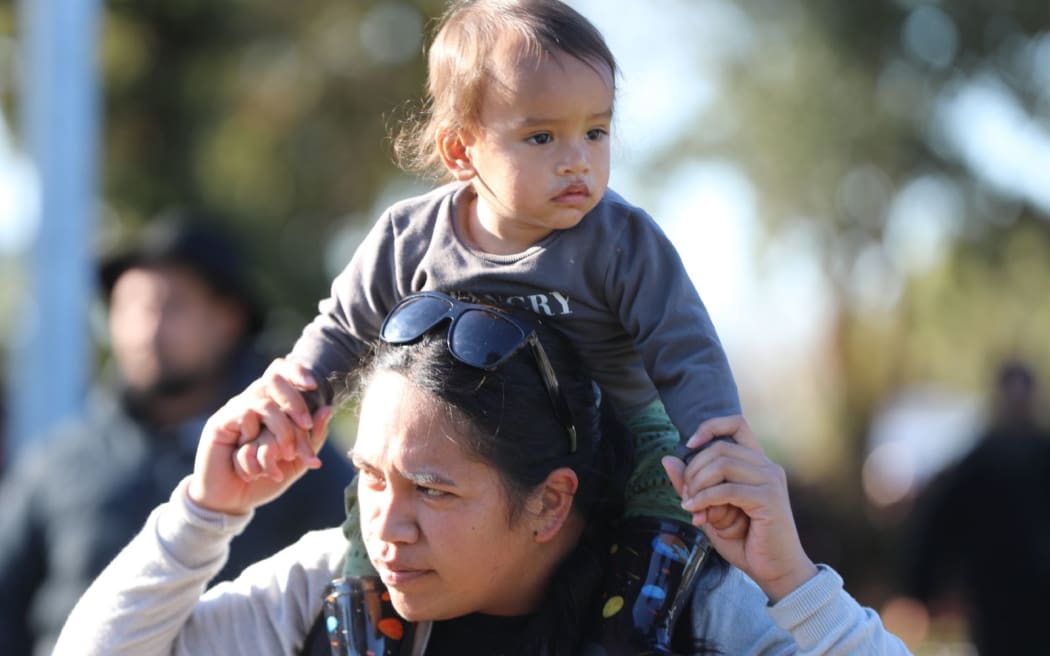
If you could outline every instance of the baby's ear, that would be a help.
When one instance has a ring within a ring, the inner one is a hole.
[[[472,179],[476,174],[470,155],[467,143],[464,139],[464,133],[460,130],[447,129],[441,132],[438,137],[438,147],[442,160],[452,175],[458,180],[464,181]]]
[[[534,534],[537,542],[547,542],[557,535],[570,515],[574,497],[578,487],[578,479],[576,473],[570,468],[562,467],[552,471],[537,492],[537,497],[532,501]]]

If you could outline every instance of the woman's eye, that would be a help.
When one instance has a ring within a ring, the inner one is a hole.
[[[359,469],[358,475],[363,483],[369,486],[374,487],[383,483],[382,477],[375,471],[367,469]]]
[[[538,145],[543,145],[547,144],[551,142],[553,138],[549,133],[540,133],[533,135],[529,136],[526,141]]]
[[[422,486],[418,486],[417,488],[422,496],[433,499],[438,499],[448,497],[449,493],[445,491],[434,488]]]

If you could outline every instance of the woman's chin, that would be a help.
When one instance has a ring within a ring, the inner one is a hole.
[[[451,619],[465,614],[470,611],[450,607],[441,600],[430,600],[422,599],[415,595],[409,596],[399,595],[391,592],[391,604],[401,618],[409,622],[436,621]]]
[[[400,617],[411,622],[416,622],[436,619],[432,611],[428,612],[428,604],[420,602],[423,600],[415,599],[411,596],[407,597],[392,590],[390,592],[390,599],[392,605]]]

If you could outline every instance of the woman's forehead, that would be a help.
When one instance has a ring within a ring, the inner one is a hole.
[[[367,387],[361,403],[357,437],[353,449],[353,457],[375,467],[383,468],[389,464],[394,464],[398,467],[456,470],[476,461],[468,457],[460,445],[464,442],[468,425],[462,421],[456,421],[448,411],[447,406],[431,394],[417,387],[401,374],[390,372],[378,372]]]

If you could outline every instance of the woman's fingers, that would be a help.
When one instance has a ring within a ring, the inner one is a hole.
[[[267,449],[277,448],[280,459],[287,460],[294,459],[299,451],[298,441],[308,439],[307,431],[299,427],[275,400],[260,393],[258,388],[250,387],[240,396],[235,398],[223,411],[233,413],[240,418],[240,437],[238,443],[242,445],[258,440],[263,429],[268,430],[275,444]]]
[[[279,358],[274,360],[260,379],[263,383],[263,393],[275,402],[295,423],[301,429],[308,430],[312,428],[313,421],[309,407],[303,392],[316,389],[317,385],[308,369],[293,360]]]
[[[261,384],[257,381],[244,392],[230,400],[209,419],[204,428],[197,454],[189,490],[192,499],[206,508],[233,514],[240,514],[276,497],[309,468],[320,467],[320,462],[316,455],[326,437],[331,408],[322,408],[311,417],[312,430],[305,431],[297,427],[274,400],[259,394]],[[286,452],[281,445],[281,434],[290,435],[292,449]]]
[[[334,414],[334,408],[331,406],[323,406],[316,411],[313,416],[313,428],[309,435],[309,440],[308,449],[305,455],[302,459],[310,468],[319,468],[322,464],[320,460],[316,455],[323,446],[328,434],[328,426],[331,419]]]
[[[263,473],[279,482],[284,475],[278,462],[291,462],[298,459],[311,469],[322,466],[313,445],[318,434],[312,432],[316,426],[302,391],[316,389],[317,385],[309,369],[292,360],[279,358],[273,361],[261,377],[255,381],[223,410],[239,417],[241,423],[238,452],[234,458],[237,475],[246,481]],[[261,439],[263,428],[272,435],[269,439]],[[257,441],[253,447],[244,448]]]
[[[669,468],[683,496],[682,508],[693,513],[693,523],[702,527],[714,546],[725,559],[749,575],[773,601],[795,589],[817,571],[800,544],[787,492],[787,476],[783,468],[766,457],[753,433],[741,417],[723,417],[705,422],[690,441],[690,446],[704,445],[684,467]],[[713,438],[732,433],[733,441],[721,441]]]
[[[321,461],[316,455],[322,446],[327,435],[327,427],[332,415],[332,408],[327,406],[320,409],[312,418],[315,427],[310,432],[296,441],[296,450],[292,458],[285,458],[274,434],[266,428],[253,440],[240,445],[235,451],[233,457],[234,471],[241,480],[250,482],[263,476],[277,482],[283,481],[289,473],[296,474],[303,469],[315,469],[321,467]],[[301,465],[301,470],[295,466],[289,468],[288,464]]]
[[[686,482],[682,508],[694,514],[694,523],[711,527],[722,537],[727,539],[744,538],[751,526],[752,520],[776,521],[786,505],[786,477],[782,468],[759,453],[736,445],[718,445],[719,453],[705,453],[690,463],[685,472]]]
[[[682,504],[684,509],[695,514],[704,513],[705,523],[710,523],[708,516],[712,509],[728,505],[737,508],[749,517],[750,521],[765,521],[773,519],[778,506],[775,488],[767,481],[756,483],[724,482],[705,489],[691,497]]]
[[[683,498],[691,497],[701,490],[726,480],[736,480],[740,482],[756,482],[764,477],[763,467],[777,466],[760,451],[755,451],[748,447],[729,441],[716,441],[696,454],[685,467],[684,478],[685,482]]]
[[[717,437],[725,436],[737,439],[737,435],[742,432],[751,433],[749,426],[742,415],[729,415],[709,419],[703,422],[685,444],[690,448],[697,448]]]

